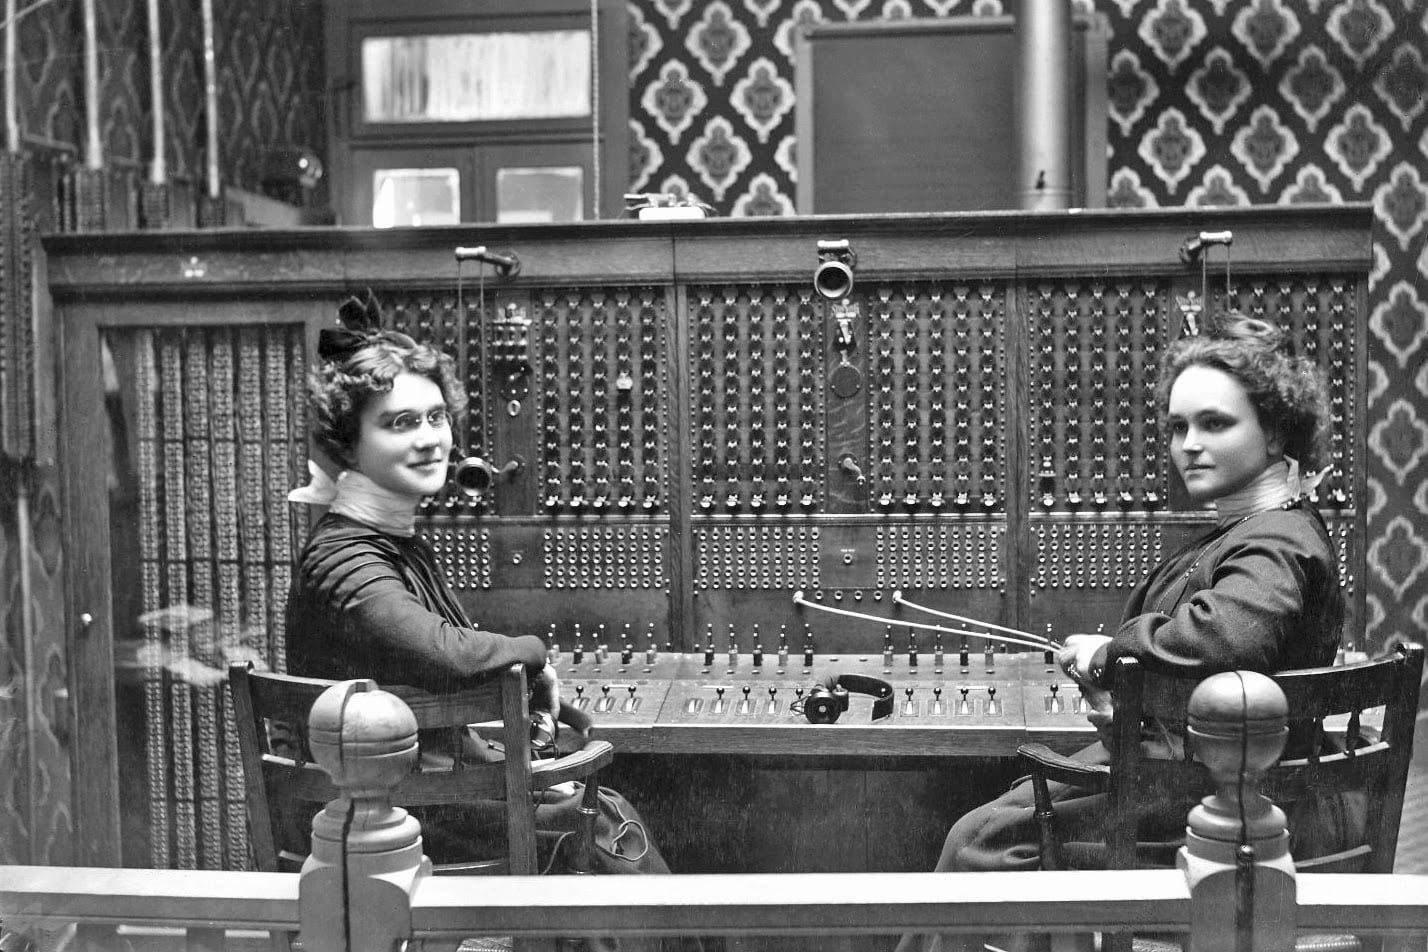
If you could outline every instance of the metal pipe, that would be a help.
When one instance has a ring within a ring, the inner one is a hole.
[[[150,184],[163,185],[167,179],[165,155],[165,129],[162,57],[163,53],[159,19],[159,0],[147,0],[148,36],[149,41],[153,155],[150,171]]]
[[[1016,91],[1018,138],[1017,193],[1022,210],[1060,210],[1070,207],[1070,0],[1023,0],[1015,28],[1017,40]]]
[[[18,19],[17,0],[6,0],[5,9],[6,14],[4,36],[4,82],[6,142],[7,151],[13,153],[18,151],[20,146],[20,132],[18,116],[17,89],[16,84]]]
[[[208,198],[216,200],[220,198],[222,185],[219,161],[219,132],[214,20],[212,0],[202,0],[201,7],[206,126],[206,146],[207,154],[206,173]]]
[[[83,0],[84,60],[85,113],[86,119],[85,167],[91,170],[102,170],[104,162],[104,147],[101,130],[99,97],[100,93],[99,54],[95,0]]]

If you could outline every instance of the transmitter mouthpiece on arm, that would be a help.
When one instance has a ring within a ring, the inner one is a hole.
[[[489,250],[485,245],[471,247],[459,246],[455,248],[455,257],[458,262],[471,260],[491,264],[502,277],[513,277],[520,272],[520,260],[513,252],[500,252]]]

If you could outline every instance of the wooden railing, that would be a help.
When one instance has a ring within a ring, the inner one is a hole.
[[[1061,934],[1133,928],[1157,932],[1189,932],[1193,894],[1184,874],[1176,869],[1132,872],[932,873],[709,875],[646,878],[634,889],[626,879],[570,876],[558,882],[522,877],[429,877],[410,894],[410,952],[426,941],[439,948],[465,936],[642,935],[892,935],[906,931],[964,933],[1032,932]],[[268,936],[296,937],[301,930],[299,874],[0,866],[0,936],[5,948],[101,950],[268,948]],[[1338,932],[1398,938],[1397,948],[1424,950],[1428,927],[1428,877],[1413,875],[1310,874],[1297,877],[1297,922],[1283,922],[1283,934]],[[307,949],[338,948],[308,936]],[[394,944],[351,946],[392,952]],[[340,897],[325,899],[340,909]]]
[[[390,790],[410,771],[416,751],[407,738],[373,735],[369,727],[390,722],[345,711],[343,736],[333,744],[314,743],[314,754],[346,794],[315,818],[312,854],[301,874],[0,866],[0,950],[53,950],[283,948],[298,937],[305,952],[389,952],[446,949],[471,936],[893,936],[908,932],[1064,934],[1134,930],[1191,934],[1190,952],[1291,952],[1297,935],[1330,932],[1385,937],[1384,948],[1424,952],[1428,928],[1428,875],[1294,874],[1281,844],[1284,827],[1266,828],[1271,806],[1255,790],[1259,770],[1278,758],[1284,739],[1274,742],[1261,727],[1248,741],[1233,731],[1195,746],[1220,785],[1215,798],[1227,797],[1253,835],[1252,900],[1237,887],[1247,879],[1235,870],[1240,837],[1203,820],[1204,805],[1188,816],[1189,840],[1176,870],[1086,872],[707,875],[655,877],[432,877],[416,825],[390,806]],[[1284,701],[1271,679],[1246,680],[1246,691],[1275,692],[1282,720]],[[337,685],[338,704],[362,704],[376,692],[347,694]]]

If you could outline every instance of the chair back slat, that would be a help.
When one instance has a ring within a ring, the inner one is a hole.
[[[1397,683],[1393,671],[1401,663],[1398,654],[1349,665],[1302,669],[1282,672],[1274,676],[1276,682],[1284,692],[1293,718],[1302,719],[1331,716],[1385,705],[1393,695]]]
[[[383,685],[383,689],[402,699],[415,715],[419,729],[430,729],[503,720],[501,683],[498,677],[488,682],[448,694],[438,694],[405,685]]]

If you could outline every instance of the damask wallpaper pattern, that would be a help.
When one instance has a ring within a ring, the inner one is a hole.
[[[220,163],[224,183],[259,192],[265,158],[275,149],[302,147],[325,151],[325,100],[321,0],[247,0],[241,3],[213,3],[215,50],[218,74]],[[35,3],[19,21],[20,67],[17,78],[21,133],[34,145],[68,152],[82,159],[85,140],[84,39],[81,5],[72,3]],[[145,0],[115,0],[95,4],[99,56],[98,109],[104,160],[110,166],[145,171],[153,158],[148,25]],[[172,179],[201,184],[207,163],[201,16],[198,0],[159,0],[166,171]]]
[[[1101,16],[1108,29],[1108,206],[1125,207],[1371,202],[1376,212],[1369,317],[1369,519],[1367,641],[1375,647],[1422,636],[1428,625],[1428,501],[1428,267],[1428,108],[1428,6],[1415,0],[1077,0],[1075,8]],[[630,190],[690,193],[729,216],[796,214],[793,38],[799,24],[891,18],[1016,14],[1015,0],[632,0],[630,4]]]

